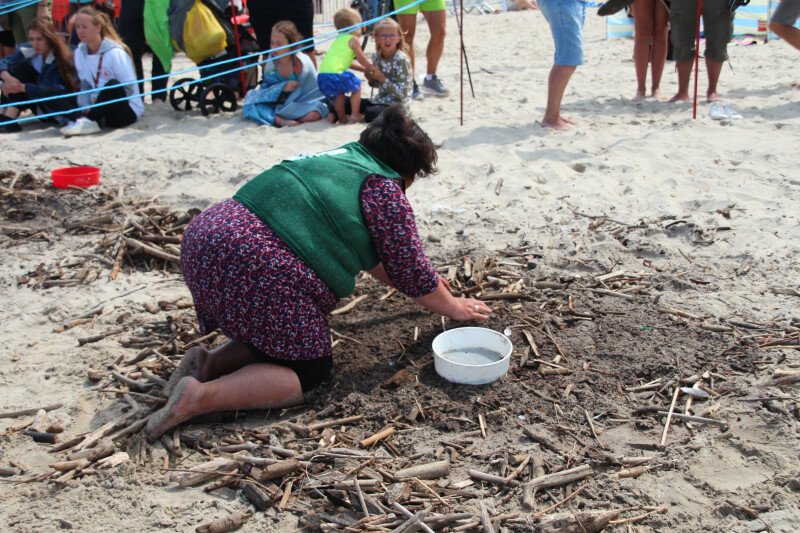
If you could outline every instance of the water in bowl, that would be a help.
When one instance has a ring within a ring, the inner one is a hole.
[[[442,358],[455,363],[473,366],[491,364],[500,361],[503,357],[501,353],[482,347],[468,347],[449,351],[441,354]]]

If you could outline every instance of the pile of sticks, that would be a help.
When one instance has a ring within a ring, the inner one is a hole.
[[[154,199],[146,200],[124,200],[121,190],[115,199],[99,207],[96,215],[67,225],[67,231],[100,232],[104,234],[91,253],[83,255],[88,259],[93,259],[109,268],[108,279],[115,280],[124,266],[171,272],[178,272],[180,265],[180,244],[185,229],[199,210],[173,211],[169,206],[157,204]]]

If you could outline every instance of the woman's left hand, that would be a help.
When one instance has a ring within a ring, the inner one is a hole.
[[[457,310],[449,315],[449,318],[458,321],[463,321],[484,320],[488,318],[492,311],[484,302],[476,299],[459,298],[455,298]]]
[[[287,82],[284,88],[284,92],[292,92],[299,86],[299,82],[295,80],[293,80]]]

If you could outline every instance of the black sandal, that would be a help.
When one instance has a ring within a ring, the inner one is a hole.
[[[608,0],[600,6],[597,12],[599,16],[607,16],[612,15],[622,10],[633,3],[635,0]]]

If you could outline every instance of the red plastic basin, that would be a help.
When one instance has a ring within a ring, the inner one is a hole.
[[[89,166],[75,166],[56,169],[52,170],[51,173],[54,187],[59,188],[66,188],[70,186],[83,187],[93,186],[99,184],[100,174],[100,168]]]

